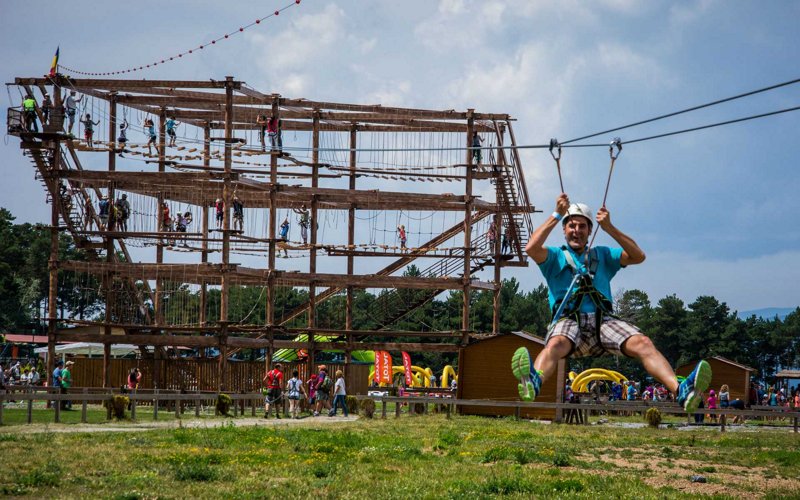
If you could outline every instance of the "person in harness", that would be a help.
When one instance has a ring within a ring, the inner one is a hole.
[[[526,348],[522,347],[516,350],[512,359],[512,370],[519,383],[518,388],[521,399],[532,402],[540,392],[543,381],[552,375],[559,360],[568,357],[598,356],[607,352],[616,355],[622,354],[640,361],[648,373],[666,386],[689,414],[694,412],[711,380],[711,369],[707,361],[700,361],[691,374],[680,384],[671,366],[650,340],[635,326],[613,316],[610,281],[622,267],[643,263],[645,254],[633,239],[615,227],[605,206],[598,211],[593,219],[590,209],[584,204],[570,204],[567,194],[561,193],[556,202],[556,210],[531,236],[524,250],[538,265],[547,282],[553,319],[550,325],[544,348],[533,362]],[[621,246],[616,248],[601,246],[590,248],[588,244],[594,221]],[[544,246],[546,239],[561,221],[566,244],[560,247]]]

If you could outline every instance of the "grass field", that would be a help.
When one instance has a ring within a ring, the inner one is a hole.
[[[126,432],[52,432],[52,425],[0,427],[0,446],[5,470],[0,479],[0,494],[45,498],[223,498],[479,498],[501,496],[512,498],[686,498],[699,495],[746,498],[800,498],[800,438],[785,428],[722,433],[715,428],[697,428],[692,430],[553,425],[503,419],[427,416],[335,422],[310,419],[292,423],[267,421],[257,427],[236,427],[218,419],[206,419],[208,427]],[[706,483],[691,482],[693,475],[704,475]]]

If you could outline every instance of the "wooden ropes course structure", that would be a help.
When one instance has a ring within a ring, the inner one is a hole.
[[[312,101],[262,93],[233,78],[203,81],[79,79],[58,75],[52,78],[17,78],[6,85],[37,101],[35,113],[8,109],[8,132],[20,138],[22,151],[31,161],[51,203],[50,304],[55,304],[58,281],[65,279],[103,306],[100,314],[61,318],[56,307],[48,307],[50,364],[58,341],[98,342],[105,345],[105,384],[112,385],[107,373],[110,345],[121,343],[155,347],[153,356],[164,356],[166,347],[215,348],[219,357],[219,389],[227,388],[226,360],[241,349],[262,350],[268,367],[277,349],[302,350],[310,366],[320,350],[340,350],[349,364],[354,350],[457,351],[473,336],[499,333],[501,268],[527,265],[523,244],[531,230],[531,205],[509,115],[447,110],[443,111]],[[463,292],[461,328],[450,332],[397,330],[397,322],[447,289]],[[477,332],[471,325],[470,299],[473,290],[494,293],[494,319],[492,332]],[[359,289],[381,290],[369,312],[374,329],[353,329],[354,298]],[[68,232],[89,261],[59,261],[59,232]],[[326,306],[339,318],[332,327],[317,324],[318,313]],[[52,107],[44,109],[39,105],[45,93],[52,96]],[[293,293],[303,299],[293,304],[283,299]],[[32,132],[30,121],[38,121],[42,128]],[[405,272],[419,263],[418,272]]]

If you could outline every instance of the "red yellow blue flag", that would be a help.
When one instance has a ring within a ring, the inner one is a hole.
[[[52,62],[49,74],[49,77],[54,77],[56,76],[58,63],[59,58],[60,46],[58,46],[53,59]]]

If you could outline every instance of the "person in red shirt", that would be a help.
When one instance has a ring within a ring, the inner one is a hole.
[[[275,410],[276,418],[280,418],[280,413],[279,404],[281,397],[281,391],[283,384],[282,363],[276,363],[274,368],[266,373],[262,381],[266,384],[267,390],[267,394],[265,400],[265,411],[264,418],[268,418],[270,411],[270,406],[274,404]]]

